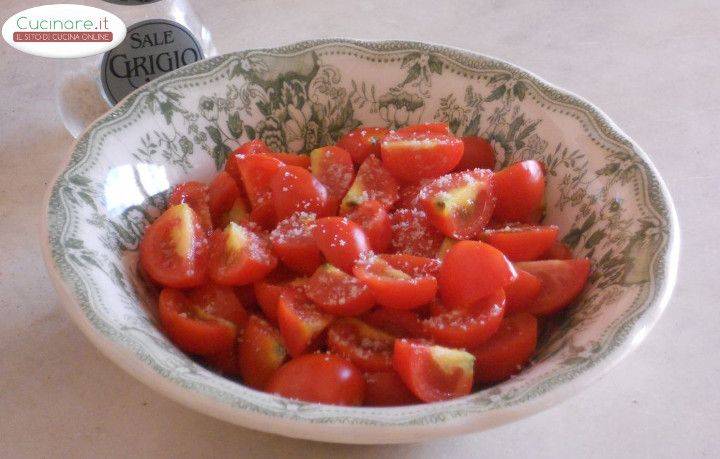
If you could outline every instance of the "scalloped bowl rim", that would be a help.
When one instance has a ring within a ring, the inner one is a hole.
[[[46,189],[40,233],[43,257],[63,307],[89,340],[108,358],[138,380],[169,398],[197,411],[243,427],[289,437],[339,443],[372,444],[409,443],[482,431],[540,412],[576,394],[604,375],[639,345],[660,317],[669,302],[676,282],[680,247],[679,223],[674,204],[667,186],[647,154],[601,110],[586,99],[551,83],[522,67],[502,59],[465,49],[427,42],[403,40],[363,40],[340,38],[326,38],[317,40],[306,40],[276,47],[247,49],[238,52],[281,53],[288,50],[302,51],[321,45],[344,44],[366,47],[385,45],[405,46],[409,49],[425,47],[442,54],[453,52],[472,59],[484,59],[501,63],[515,69],[526,77],[579,103],[593,116],[605,122],[614,135],[630,144],[657,182],[663,203],[666,207],[669,226],[668,244],[664,254],[666,276],[657,283],[655,299],[639,316],[622,342],[598,363],[537,397],[514,405],[442,420],[436,423],[406,426],[366,425],[349,423],[327,424],[271,416],[231,406],[217,399],[182,386],[170,380],[140,360],[136,354],[106,336],[91,323],[80,308],[79,302],[61,276],[52,256],[49,221],[50,200],[54,186],[70,163],[72,154],[78,145],[113,109],[95,120],[73,143],[60,167]],[[118,103],[115,108],[134,103],[134,95],[175,77],[176,71],[162,76],[135,91]],[[348,410],[400,410],[403,408],[344,408]],[[223,54],[212,59],[221,59],[237,52]],[[205,61],[183,67],[190,68]],[[244,386],[240,390],[254,391]]]

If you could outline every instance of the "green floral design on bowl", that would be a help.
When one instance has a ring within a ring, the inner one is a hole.
[[[207,413],[246,426],[287,435],[333,441],[362,442],[408,441],[486,428],[538,410],[558,401],[612,366],[642,338],[662,311],[674,284],[678,250],[676,217],[669,195],[646,155],[595,107],[506,62],[461,50],[412,42],[362,42],[346,40],[320,40],[273,49],[233,53],[188,66],[152,82],[129,96],[82,135],[50,191],[47,211],[46,260],[71,315],[102,351],[136,376],[174,398]],[[502,165],[531,157],[547,164],[548,188],[546,222],[560,225],[563,240],[580,255],[592,258],[594,273],[582,298],[544,336],[532,366],[510,381],[457,400],[427,405],[387,409],[330,407],[291,401],[254,391],[209,371],[174,348],[155,324],[153,295],[137,274],[137,245],[145,225],[162,211],[171,185],[189,178],[207,180],[222,167],[228,153],[246,140],[259,138],[278,151],[304,151],[335,142],[342,134],[361,125],[396,127],[433,120],[447,122],[456,135],[481,135],[491,140]]]

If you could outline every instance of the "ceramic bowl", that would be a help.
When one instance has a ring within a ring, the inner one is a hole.
[[[500,60],[464,50],[414,42],[366,42],[331,39],[228,54],[182,68],[140,88],[99,119],[81,136],[49,190],[42,243],[49,271],[68,312],[95,345],[122,368],[165,395],[199,411],[245,427],[293,437],[344,443],[409,442],[482,430],[534,413],[566,398],[612,367],[644,338],[667,304],[676,276],[678,253],[678,225],[670,195],[647,155],[596,107],[520,68]],[[547,222],[560,226],[563,240],[580,256],[591,257],[594,271],[582,297],[544,334],[531,366],[507,382],[453,401],[395,408],[350,408],[303,403],[255,391],[210,371],[175,348],[157,327],[154,298],[137,274],[137,247],[144,228],[164,208],[169,188],[187,179],[208,180],[222,167],[227,153],[248,139],[259,138],[278,151],[305,151],[334,142],[344,132],[361,125],[396,127],[426,121],[445,121],[457,135],[480,135],[490,139],[498,155],[499,167],[524,158],[540,159],[547,167]]]

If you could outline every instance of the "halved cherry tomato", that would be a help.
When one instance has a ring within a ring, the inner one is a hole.
[[[350,132],[341,137],[336,145],[346,150],[350,155],[354,163],[359,165],[363,163],[367,157],[371,155],[380,156],[380,144],[382,140],[389,132],[387,128],[367,127],[361,127]]]
[[[273,253],[268,240],[264,237],[246,228],[231,222],[223,231],[215,232],[211,238],[209,262],[209,273],[212,280],[218,284],[227,285],[243,285],[252,283],[263,278],[277,266],[277,259]]]
[[[331,314],[339,316],[355,316],[368,311],[375,304],[375,300],[368,286],[354,277],[330,264],[325,264],[317,269],[308,281],[306,288],[306,295],[325,312]]]
[[[422,179],[438,177],[451,171],[459,162],[462,157],[464,145],[462,141],[452,135],[425,130],[416,131],[406,130],[405,132],[399,131],[388,134],[381,143],[381,153],[383,164],[395,178],[403,182],[416,182]]]
[[[448,124],[444,123],[422,123],[420,124],[411,125],[395,130],[398,134],[403,136],[410,135],[435,134],[451,135],[451,133]]]
[[[304,295],[307,278],[300,278],[292,279],[288,276],[274,273],[263,279],[253,284],[256,297],[260,308],[268,320],[270,320],[273,324],[277,324],[277,311],[279,299],[282,293],[288,290],[295,290],[297,294]]]
[[[571,259],[575,257],[574,256],[572,250],[565,244],[556,240],[550,247],[539,259],[556,260]]]
[[[270,148],[262,141],[257,139],[245,143],[228,155],[226,162],[224,171],[230,175],[235,181],[240,190],[241,194],[244,194],[244,188],[241,175],[238,166],[238,161],[234,158],[237,156],[244,156],[259,153],[271,153]]]
[[[275,371],[283,364],[287,357],[287,352],[283,344],[280,332],[266,321],[256,316],[251,316],[245,329],[238,348],[238,359],[241,375],[245,384],[259,390],[264,389]]]
[[[415,396],[426,402],[432,402],[452,399],[469,394],[472,388],[474,368],[474,358],[472,354],[461,350],[447,348],[416,340],[396,339],[394,347],[393,366],[405,384]]]
[[[421,402],[418,398],[413,395],[396,372],[393,370],[365,373],[366,389],[364,405],[371,406],[399,406],[416,404]]]
[[[169,207],[160,217],[147,227],[140,244],[140,262],[143,269],[152,280],[164,286],[176,288],[187,288],[196,287],[203,284],[207,278],[208,250],[208,241],[195,213],[187,203]]]
[[[213,318],[217,320],[223,320],[231,323],[240,331],[245,325],[248,318],[248,314],[240,300],[238,298],[233,288],[225,286],[210,284],[189,291],[188,298],[196,316],[204,318]]]
[[[547,226],[517,225],[515,226],[510,226],[499,229],[487,229],[480,236],[481,240],[495,247],[501,251],[512,261],[531,261],[539,258],[550,249],[557,238],[558,232],[558,227],[553,225]]]
[[[535,351],[538,332],[537,320],[533,315],[526,313],[515,313],[503,319],[499,329],[488,341],[471,351],[475,358],[475,381],[481,383],[495,383],[506,379],[520,371],[523,365],[527,363]]]
[[[407,184],[401,186],[399,193],[400,197],[396,207],[400,209],[420,209],[421,207],[419,197],[420,190],[432,180],[430,179],[424,179],[417,183]]]
[[[464,152],[462,158],[454,170],[459,171],[470,170],[478,168],[494,170],[496,161],[495,153],[490,143],[481,137],[474,136],[462,137],[464,145]]]
[[[516,266],[517,276],[512,282],[505,286],[506,302],[506,308],[507,312],[513,312],[524,311],[528,309],[539,295],[542,287],[542,284],[539,278],[521,269]]]
[[[378,253],[386,252],[390,246],[392,235],[392,228],[390,216],[380,202],[376,201],[365,201],[355,208],[351,213],[347,215],[348,219],[355,222],[360,225],[368,239],[371,249]]]
[[[392,334],[397,337],[424,338],[426,335],[424,327],[416,311],[382,308],[375,309],[362,317],[362,320],[372,326]]]
[[[191,181],[177,185],[170,196],[168,202],[168,206],[173,206],[186,203],[191,207],[197,216],[201,225],[206,231],[212,229],[212,220],[209,205],[208,187],[200,182]]]
[[[205,356],[204,360],[206,361],[209,366],[220,374],[232,377],[237,377],[241,375],[241,369],[238,361],[237,350],[237,342],[230,350],[217,354]]]
[[[490,220],[495,204],[495,199],[493,191],[492,172],[486,170],[476,169],[469,171],[447,174],[430,182],[420,190],[418,199],[430,222],[445,235],[457,239],[468,239],[477,235],[486,225]]]
[[[540,279],[542,287],[539,295],[527,310],[527,312],[538,315],[546,315],[551,314],[569,305],[582,291],[587,281],[590,271],[590,262],[587,258],[570,260],[547,260],[516,263],[517,268],[526,271]]]
[[[274,202],[275,214],[278,219],[282,220],[291,216],[296,212],[302,212],[313,213],[320,216],[325,215],[328,210],[329,197],[328,192],[324,185],[319,181],[306,169],[296,166],[287,166],[278,170],[271,180],[271,188]]]
[[[310,157],[305,154],[299,154],[283,152],[269,152],[268,155],[277,159],[288,165],[301,167],[307,169],[310,165]]]
[[[482,242],[470,241],[460,241],[451,247],[443,259],[438,278],[440,294],[444,304],[451,309],[463,308],[473,304],[478,300],[488,296],[510,283],[517,275],[513,266],[501,252],[493,247]]]
[[[325,146],[311,151],[310,156],[310,169],[313,175],[327,188],[330,201],[336,206],[344,197],[352,184],[354,176],[354,169],[352,159],[349,153],[342,148],[334,146]]]
[[[347,359],[362,371],[379,371],[392,369],[392,355],[395,337],[372,327],[357,319],[351,318],[336,320],[328,329],[328,346],[330,351]]]
[[[298,357],[286,363],[273,374],[266,388],[268,392],[289,398],[309,402],[348,406],[360,406],[364,400],[365,382],[362,375],[356,367],[346,360],[333,354],[310,354]]]
[[[322,263],[321,253],[315,241],[313,233],[316,226],[316,219],[315,214],[304,212],[298,212],[279,222],[277,226],[270,234],[270,240],[277,255],[285,266],[297,272],[310,276]]]
[[[399,199],[399,186],[397,182],[376,156],[371,155],[360,165],[352,185],[343,199],[340,208],[340,213],[345,214],[351,211],[364,201],[375,200],[381,203],[387,209],[391,208],[395,202]]]
[[[237,332],[236,326],[232,322],[204,313],[201,307],[195,307],[182,291],[170,288],[165,288],[160,292],[159,305],[159,315],[160,321],[172,342],[182,350],[191,354],[206,356],[219,354],[231,351],[235,343]]]
[[[449,346],[463,348],[473,348],[488,340],[498,329],[504,315],[505,307],[505,295],[502,289],[489,296],[480,300],[468,308],[449,310],[445,310],[424,321],[425,328],[435,342]]]
[[[318,338],[332,321],[334,317],[324,313],[304,295],[294,291],[286,290],[279,296],[277,312],[279,328],[287,349],[291,356],[297,357],[313,347]]]
[[[443,260],[451,248],[459,241],[455,239],[446,237],[438,249],[437,253],[436,258],[440,260]]]
[[[535,224],[541,219],[545,187],[545,178],[542,164],[532,159],[513,164],[506,168],[494,174],[494,188],[497,199],[493,219],[499,223],[509,223],[513,222]]]
[[[217,175],[208,188],[208,197],[209,209],[214,227],[223,227],[228,223],[226,214],[231,211],[236,201],[241,198],[239,189],[235,181],[228,173],[223,171]]]
[[[390,214],[392,231],[391,246],[396,253],[402,253],[419,256],[430,257],[435,256],[444,239],[443,234],[429,222],[427,213],[421,210],[415,209],[398,209]]]
[[[273,177],[278,171],[286,166],[279,160],[268,155],[260,153],[246,155],[236,155],[232,157],[236,163],[242,179],[242,183],[252,208],[253,219],[266,228],[270,227],[275,224],[276,218],[274,211],[274,202],[272,194],[271,181]]]
[[[386,254],[374,256],[357,264],[353,271],[356,277],[366,283],[372,292],[378,304],[391,309],[412,309],[428,303],[434,298],[437,291],[437,278],[433,275],[437,270],[437,262],[431,259],[404,254]]]
[[[218,222],[216,225],[217,228],[224,228],[231,222],[244,226],[252,226],[257,222],[253,222],[249,208],[243,196],[239,196],[233,203],[229,210],[219,218]],[[272,216],[274,219],[274,214]]]
[[[313,231],[314,238],[318,247],[328,262],[349,273],[351,272],[355,262],[369,252],[369,242],[361,227],[356,223],[341,217],[326,217],[317,220],[315,229]]]

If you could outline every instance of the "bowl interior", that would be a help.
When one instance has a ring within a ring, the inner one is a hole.
[[[51,263],[89,328],[189,394],[200,394],[232,410],[298,422],[396,427],[440,424],[529,403],[590,371],[638,336],[641,318],[655,319],[672,274],[673,215],[663,187],[643,154],[592,106],[511,65],[498,60],[453,49],[415,43],[363,43],[337,40],[303,43],[284,48],[230,54],[183,68],[140,89],[95,123],[80,140],[49,194],[48,225]],[[260,138],[275,150],[303,152],[335,141],[341,134],[360,125],[397,127],[427,121],[446,121],[457,135],[480,135],[490,139],[498,155],[499,167],[524,159],[540,159],[547,167],[547,222],[560,226],[562,239],[580,256],[591,257],[594,271],[584,295],[545,333],[532,366],[510,381],[451,402],[394,409],[346,409],[293,402],[253,391],[215,374],[178,351],[155,325],[155,295],[137,275],[137,247],[144,228],[165,206],[169,188],[187,179],[208,180],[222,167],[227,153],[249,139]]]

